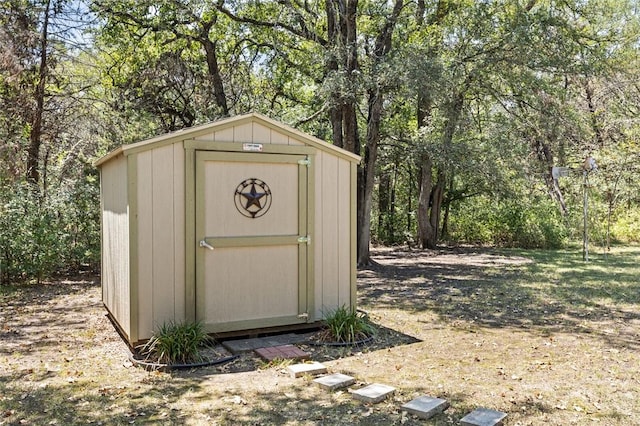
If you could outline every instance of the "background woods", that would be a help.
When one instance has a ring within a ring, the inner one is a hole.
[[[256,110],[363,156],[358,175],[358,262],[368,263],[370,242],[433,247],[444,242],[494,244],[528,247],[556,247],[581,236],[583,176],[580,166],[587,155],[595,157],[599,168],[588,176],[591,238],[599,244],[640,240],[638,193],[639,160],[638,13],[635,2],[617,1],[395,1],[333,0],[317,1],[73,0],[1,0],[0,5],[0,275],[3,283],[42,278],[54,273],[97,267],[99,260],[98,178],[90,162],[118,145],[235,114]],[[553,166],[569,167],[568,177],[553,178]]]

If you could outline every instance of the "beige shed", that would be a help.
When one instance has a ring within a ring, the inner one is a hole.
[[[161,323],[172,321],[201,321],[211,333],[239,331],[321,322],[325,313],[342,306],[356,306],[356,169],[360,157],[259,114],[254,113],[234,117],[120,147],[97,161],[101,176],[102,244],[102,300],[112,318],[130,344],[148,339]]]

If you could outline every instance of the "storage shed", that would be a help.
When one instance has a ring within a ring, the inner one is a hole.
[[[118,148],[97,161],[101,177],[102,241],[102,300],[113,320],[131,345],[150,338],[157,327],[168,321],[200,321],[210,333],[251,330],[319,322],[327,312],[342,306],[356,306],[356,169],[360,157],[254,112],[190,128]]]

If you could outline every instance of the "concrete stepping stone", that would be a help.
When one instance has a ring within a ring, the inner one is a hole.
[[[484,408],[479,408],[463,417],[460,424],[463,426],[494,426],[501,425],[503,419],[508,415],[502,412],[490,409]]]
[[[401,406],[401,409],[422,419],[429,419],[445,410],[450,406],[449,402],[443,399],[435,398],[427,396],[421,396]]]
[[[331,375],[321,377],[313,380],[314,383],[327,390],[333,391],[334,390],[349,386],[355,383],[355,378],[340,373],[336,373]]]
[[[352,396],[356,399],[368,403],[377,403],[382,401],[395,392],[395,388],[387,385],[375,383],[370,385],[352,392]]]
[[[288,345],[302,343],[308,341],[308,336],[290,333],[288,334],[276,335],[264,337],[242,339],[228,340],[222,342],[222,344],[226,349],[235,354],[250,352],[260,348]]]
[[[284,345],[280,346],[275,346],[255,349],[255,353],[265,360],[270,361],[277,359],[306,359],[310,357],[310,354],[304,351],[293,345]]]
[[[307,363],[295,364],[288,367],[289,372],[293,378],[298,378],[305,375],[318,375],[327,373],[327,368],[323,364],[316,362]]]

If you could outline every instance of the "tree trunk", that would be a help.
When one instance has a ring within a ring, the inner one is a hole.
[[[429,214],[429,210],[432,187],[432,161],[430,156],[426,153],[421,156],[421,168],[420,175],[417,222],[418,228],[418,243],[420,247],[424,249],[428,248],[432,249],[435,248],[434,230],[431,224]]]
[[[332,128],[332,132],[333,144],[338,147],[344,148],[343,134],[342,127],[342,114],[340,109],[337,105],[330,108],[329,116]]]
[[[413,204],[412,202],[413,196],[410,195],[408,198],[408,204],[406,212],[406,238],[410,246],[413,243],[412,222],[412,216]],[[413,170],[412,165],[408,165],[408,182],[410,183],[410,187],[409,191],[413,192]]]
[[[378,86],[367,89],[368,103],[367,132],[364,163],[364,169],[362,173],[362,202],[358,207],[359,228],[358,237],[358,265],[365,265],[371,263],[369,250],[371,211],[374,184],[375,168],[380,137],[383,106],[384,88]],[[373,70],[386,56],[391,49],[391,39],[399,15],[403,7],[403,0],[396,0],[392,14],[388,18],[384,27],[378,35],[372,57],[374,61]],[[350,45],[350,56],[353,60],[353,70],[356,70],[356,38],[355,29],[356,1],[352,0],[353,9],[349,11],[349,17],[353,16],[353,32],[348,31],[354,43]],[[356,110],[354,105],[353,112],[355,117]]]
[[[40,60],[38,78],[38,83],[34,95],[36,103],[36,108],[34,112],[30,134],[30,142],[27,151],[27,168],[26,175],[27,181],[35,186],[39,185],[40,177],[39,162],[40,150],[42,142],[42,124],[44,109],[44,104],[46,83],[48,75],[48,33],[49,17],[51,5],[51,0],[46,0],[44,5],[42,30],[40,44]]]
[[[389,236],[388,228],[389,228],[388,224],[390,220],[389,214],[390,210],[391,196],[391,178],[389,173],[382,173],[379,178],[378,195],[378,233],[384,236],[383,240],[387,241]]]
[[[357,0],[326,0],[325,7],[327,22],[328,58],[325,64],[325,77],[331,76],[341,71],[346,75],[350,87],[356,87],[351,81],[354,77],[354,72],[358,67],[356,47],[357,43],[356,22]],[[331,96],[331,105],[329,109],[329,116],[332,128],[333,144],[355,154],[360,154],[360,147],[357,126],[357,120],[355,100],[355,94],[351,93],[345,94],[350,88],[342,88],[333,92]]]
[[[338,20],[339,9],[336,11],[336,6],[332,0],[325,1],[325,7],[327,19],[327,36],[329,48],[330,49],[327,53],[328,58],[325,67],[325,78],[330,75],[336,73],[339,69],[339,64],[336,55],[335,50],[339,44],[339,30],[340,26]],[[344,148],[343,133],[343,127],[342,104],[340,95],[338,91],[334,91],[331,95],[331,104],[329,110],[329,116],[332,128],[332,134],[333,144],[338,147]]]
[[[447,180],[447,174],[442,167],[438,167],[437,180],[431,195],[431,209],[429,217],[431,226],[433,230],[432,236],[434,240],[429,243],[430,247],[435,247],[440,237],[439,233],[442,204]],[[453,138],[460,118],[464,102],[464,90],[460,90],[455,96],[448,112],[448,115],[443,134],[442,144],[445,148],[446,153],[453,142]]]
[[[391,186],[390,191],[390,203],[389,207],[387,211],[388,215],[387,220],[387,234],[391,242],[395,242],[395,217],[396,195],[396,186],[398,179],[398,165],[396,162],[394,165],[394,174],[392,179],[390,183]]]
[[[434,231],[431,225],[429,214],[430,201],[433,182],[432,175],[433,162],[429,153],[425,152],[420,157],[419,191],[417,213],[417,222],[418,244],[420,248],[435,248],[434,238],[433,240]],[[431,100],[430,95],[425,91],[418,92],[417,103],[417,116],[419,128],[427,126],[430,118]]]
[[[552,172],[553,162],[554,162],[552,153],[549,144],[542,140],[542,135],[538,135],[534,141],[534,150],[536,151],[538,158],[546,167],[548,171],[544,177],[550,197],[557,202],[563,216],[568,213],[567,207],[561,190],[558,183],[558,180],[553,177]]]
[[[359,230],[358,241],[358,265],[365,265],[370,263],[370,233],[371,211],[374,185],[375,167],[380,136],[380,129],[383,104],[383,98],[381,93],[375,89],[368,90],[369,103],[369,107],[367,133],[367,140],[365,149],[364,164],[361,181],[362,203],[358,205]]]
[[[345,52],[345,58],[344,71],[346,72],[348,84],[348,89],[357,87],[356,77],[358,68],[357,51],[357,39],[356,24],[358,0],[346,0],[346,8],[344,16],[343,30],[344,42],[343,48]],[[356,97],[354,93],[349,93],[343,96],[343,131],[344,149],[359,155],[360,149],[356,108]]]
[[[443,199],[444,215],[442,221],[441,234],[441,238],[445,240],[449,238],[448,226],[449,222],[449,218],[451,203],[451,194],[454,188],[454,181],[453,177],[450,177],[449,182],[449,187],[447,191],[448,193],[448,198],[445,202]]]
[[[202,35],[199,40],[205,51],[208,73],[213,87],[214,97],[216,104],[220,109],[224,116],[229,116],[229,111],[224,86],[219,67],[215,42],[212,42],[209,37],[209,33],[213,25],[213,21],[204,25]]]
[[[597,147],[602,148],[605,143],[601,124],[600,123],[599,112],[596,107],[594,100],[594,91],[590,84],[589,80],[585,78],[584,84],[585,96],[589,113],[591,125],[594,133],[595,141]]]
[[[433,240],[430,245],[430,248],[435,248],[440,237],[440,220],[445,187],[446,177],[445,173],[439,169],[436,183],[432,190],[431,201],[431,206],[429,218],[432,230],[433,230]]]

